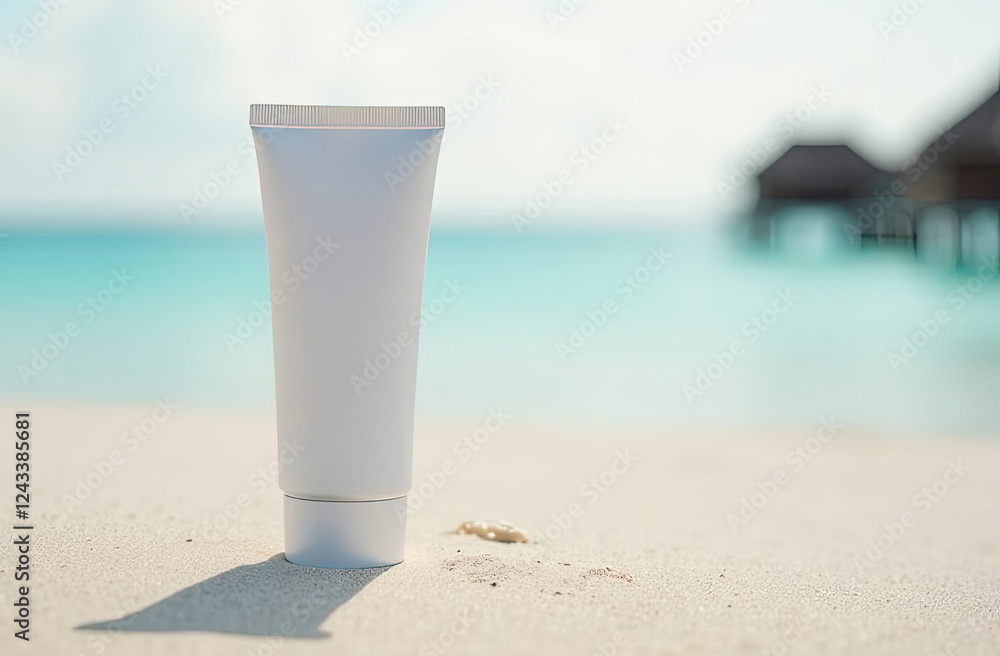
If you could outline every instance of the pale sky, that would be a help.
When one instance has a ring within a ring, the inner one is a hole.
[[[0,50],[0,111],[5,122],[0,188],[5,214],[22,209],[143,207],[169,218],[233,161],[239,171],[196,220],[243,212],[246,221],[257,221],[259,198],[256,163],[247,146],[250,103],[444,105],[450,109],[434,201],[437,209],[464,208],[473,223],[479,210],[509,214],[567,167],[575,182],[557,201],[560,211],[572,214],[578,207],[611,214],[643,208],[670,213],[742,209],[754,193],[750,184],[724,200],[717,187],[732,167],[772,136],[782,143],[848,137],[859,151],[885,167],[899,164],[998,86],[1000,4],[994,0],[838,0],[727,0],[700,2],[529,0],[351,2],[227,0],[4,0],[0,15],[5,40]],[[598,137],[609,120],[620,130],[582,170],[579,149]],[[806,120],[780,123],[782,115],[811,103]],[[102,124],[109,129],[92,148],[77,146],[88,132],[94,142]],[[374,38],[353,42],[367,24]],[[701,31],[701,53],[688,47]],[[464,117],[453,108],[465,102]],[[25,27],[34,17],[41,28]]]

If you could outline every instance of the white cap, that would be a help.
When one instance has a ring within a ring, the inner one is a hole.
[[[405,524],[407,507],[406,496],[386,500],[351,502],[308,500],[285,495],[284,503],[285,558],[292,563],[314,567],[337,569],[347,569],[379,567],[397,564],[404,558]]]

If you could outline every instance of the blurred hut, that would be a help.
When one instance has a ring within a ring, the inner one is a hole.
[[[974,266],[984,258],[995,262],[1000,248],[1000,92],[997,92],[922,150],[920,154],[900,176],[909,196],[919,204],[918,231],[927,247],[943,253],[950,251],[954,262]]]
[[[844,234],[856,245],[903,246],[929,258],[957,265],[981,266],[984,261],[994,266],[1000,259],[1000,90],[921,150],[901,172],[888,172],[872,164],[847,145],[794,145],[758,174],[759,200],[750,220],[750,237],[757,244],[772,246],[787,217],[795,217],[804,207],[820,205],[838,210]]]
[[[751,220],[751,237],[757,243],[772,245],[779,228],[778,222],[793,214],[792,210],[805,204],[820,205],[844,210],[845,222],[849,227],[859,211],[869,204],[879,190],[884,191],[890,187],[894,174],[878,168],[845,144],[824,145],[794,145],[758,174],[759,199]],[[865,237],[875,232],[875,225],[861,231]]]

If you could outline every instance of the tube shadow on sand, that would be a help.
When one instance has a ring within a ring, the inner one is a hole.
[[[77,630],[112,632],[204,631],[239,634],[311,638],[329,637],[318,628],[332,613],[388,568],[345,570],[319,569],[295,565],[285,560],[284,554],[278,554],[262,562],[233,568],[182,590],[145,608],[117,619],[80,625]]]

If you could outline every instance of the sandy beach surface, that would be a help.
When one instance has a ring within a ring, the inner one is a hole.
[[[582,432],[523,425],[494,408],[500,419],[461,426],[417,426],[415,488],[405,563],[381,570],[329,571],[293,566],[282,558],[281,498],[275,476],[274,415],[179,408],[164,404],[111,407],[68,403],[32,406],[31,642],[14,639],[11,619],[4,620],[3,653],[100,656],[106,654],[602,654],[807,654],[994,655],[1000,652],[1000,446],[988,439],[875,435],[830,420],[755,435]],[[504,519],[528,531],[528,544],[500,544],[449,532],[470,519]],[[13,537],[3,541],[0,592],[5,617],[13,616]],[[13,484],[0,502],[5,518],[13,517]],[[25,409],[1,405],[0,418]]]

